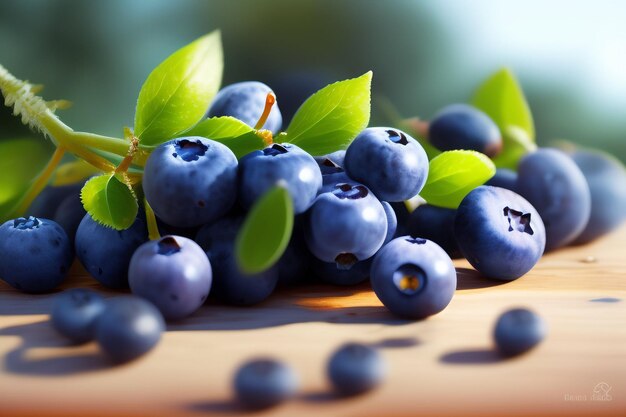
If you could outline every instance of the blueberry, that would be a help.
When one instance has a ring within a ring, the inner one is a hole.
[[[375,388],[381,384],[385,377],[387,372],[387,366],[380,354],[374,348],[358,343],[347,343],[333,353],[327,365],[327,375],[334,389],[340,394],[345,396],[361,394]]]
[[[497,168],[494,176],[485,183],[485,185],[489,185],[507,189],[512,191],[516,191],[516,185],[518,176],[516,172],[509,169],[503,168]]]
[[[58,208],[63,201],[68,197],[72,195],[80,196],[80,193],[84,183],[78,183],[76,184],[72,184],[60,186],[48,186],[43,189],[32,202],[28,210],[29,214],[35,217],[53,219]]]
[[[418,237],[430,240],[442,247],[451,258],[458,258],[462,256],[457,243],[454,232],[454,226],[457,210],[425,204],[417,207],[409,216],[407,222],[407,234]]]
[[[329,192],[334,190],[337,184],[342,184],[361,185],[357,182],[348,177],[347,173],[342,170],[337,172],[323,175],[322,178],[322,186],[317,195],[324,193]]]
[[[292,369],[283,363],[272,359],[267,359],[257,359],[247,362],[237,370],[233,383],[236,396],[239,402],[247,408],[256,409],[268,408],[279,404],[295,396],[299,384],[297,376]]]
[[[310,264],[313,258],[307,247],[304,235],[305,231],[305,221],[306,223],[305,213],[294,217],[294,224],[291,238],[289,243],[278,263],[278,269],[279,283],[282,285],[293,285],[305,282],[310,276]]]
[[[337,184],[333,191],[324,193],[317,197],[313,205],[307,214],[308,220],[306,225],[305,238],[310,251],[319,259],[326,262],[336,262],[338,266],[347,269],[359,260],[364,260],[374,255],[382,245],[387,233],[387,218],[383,206],[364,185]]]
[[[474,268],[488,278],[504,280],[513,280],[527,273],[539,260],[545,248],[546,234],[542,218],[532,205],[521,196],[509,190],[490,186],[480,186],[470,192],[463,200],[458,208],[455,223],[455,234],[460,250]]]
[[[78,344],[87,342],[93,340],[95,335],[95,325],[100,315],[105,308],[105,302],[103,297],[97,293],[87,289],[75,288],[63,292],[55,297],[50,318],[53,326],[59,333]]]
[[[72,246],[67,235],[60,225],[51,220],[31,216],[27,218],[21,217],[17,219],[8,221],[0,226],[0,276],[10,285],[19,290],[29,293],[39,293],[51,291],[59,285],[65,278],[73,260],[73,253]]]
[[[495,326],[494,333],[494,337],[496,346],[501,355],[507,357],[515,356],[523,353],[531,349],[541,342],[545,338],[547,331],[547,327],[543,319],[533,312],[524,308],[516,308],[507,311],[500,315]]]
[[[387,233],[383,245],[387,243],[393,239],[395,235],[397,229],[398,223],[396,215],[394,210],[391,205],[387,202],[381,200],[381,204],[385,212],[386,217],[387,221]]]
[[[128,269],[132,255],[139,246],[147,240],[148,234],[144,220],[138,217],[131,227],[125,230],[118,231],[100,224],[93,220],[90,215],[86,214],[80,224],[76,233],[75,248],[78,259],[90,275],[103,285],[109,288],[119,289],[128,287]]]
[[[591,213],[588,223],[573,243],[580,244],[589,242],[611,231],[621,224],[626,217],[626,171],[621,163],[610,155],[599,151],[579,150],[572,154],[572,158],[581,170],[589,185],[591,198]]]
[[[145,243],[136,250],[131,259],[128,272],[128,279],[132,293],[147,299],[157,307],[166,319],[181,319],[195,312],[205,301],[211,288],[212,278],[212,272],[211,265],[204,251],[193,241],[184,237],[168,235],[158,240]]]
[[[278,183],[281,182],[285,184],[293,200],[295,213],[300,214],[309,208],[316,196],[322,185],[322,175],[313,157],[295,145],[285,144],[274,144],[264,149],[252,152],[240,160],[240,172],[239,197],[242,204],[245,208],[250,208],[256,200]]]
[[[322,174],[323,175],[331,174],[344,171],[343,167],[346,150],[339,150],[327,155],[319,156],[314,157],[319,167]]]
[[[105,309],[100,315],[96,322],[95,337],[101,348],[113,361],[120,363],[135,359],[151,350],[158,343],[165,328],[164,320],[158,309],[148,302],[138,297],[132,296],[120,296],[106,301]]]
[[[496,124],[483,112],[472,106],[464,104],[453,104],[442,109],[432,120],[429,125],[428,134],[429,141],[438,149],[444,151],[457,149],[474,150],[492,157],[498,154],[502,147],[502,140],[500,132]]]
[[[274,92],[266,85],[260,82],[252,81],[246,81],[229,85],[221,89],[215,97],[207,113],[207,117],[228,116],[232,116],[242,121],[254,128],[264,112],[267,94]],[[275,134],[279,132],[282,126],[282,116],[277,102],[272,108],[266,121],[262,128],[271,131]]]
[[[357,136],[347,149],[344,162],[344,167],[350,178],[364,184],[381,200],[395,202],[409,199],[420,192],[426,181],[429,167],[427,155],[419,143],[409,135],[397,129],[380,127],[366,129]]]
[[[422,319],[440,312],[449,304],[455,291],[457,280],[455,268],[450,258],[443,249],[433,242],[426,239],[403,236],[393,240],[382,248],[375,256],[372,264],[370,277],[373,289],[379,299],[393,314],[410,319]]]
[[[86,213],[79,193],[69,195],[63,200],[57,209],[52,219],[60,225],[64,229],[70,240],[70,242],[74,242],[76,233],[79,225]]]
[[[235,203],[237,192],[237,159],[230,149],[223,144],[201,137],[186,137],[172,140],[161,145],[154,150],[148,159],[144,170],[143,187],[146,198],[157,216],[170,225],[187,228],[201,225],[215,220],[224,215]]]
[[[591,210],[591,197],[588,184],[583,174],[574,161],[561,151],[555,149],[543,148],[527,155],[520,161],[518,168],[518,178],[516,190],[535,207],[543,220],[546,232],[546,252],[569,244],[583,231],[589,219]]]
[[[404,202],[392,202],[388,204],[390,204],[393,209],[396,216],[397,221],[397,225],[396,232],[394,237],[404,236],[405,235],[410,234],[408,227],[410,219],[411,213],[408,209]]]
[[[251,305],[256,304],[266,299],[273,293],[278,281],[278,268],[275,266],[257,274],[246,274],[239,269],[234,254],[234,244],[236,236],[243,222],[243,217],[226,217],[211,225],[203,226],[198,232],[196,239],[210,260],[214,275],[212,293],[219,299],[230,304],[241,305]]]
[[[315,258],[313,258],[311,265],[317,277],[323,281],[334,285],[347,286],[355,285],[366,281],[370,276],[370,270],[373,258],[373,257],[357,262],[349,267],[339,266],[334,262],[325,262]]]

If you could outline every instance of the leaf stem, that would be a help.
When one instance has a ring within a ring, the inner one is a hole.
[[[149,240],[157,240],[161,238],[154,212],[151,207],[147,201],[144,196],[144,207],[145,211],[148,230]]]
[[[23,214],[31,204],[34,199],[43,189],[46,186],[66,151],[63,147],[57,147],[51,158],[43,170],[34,180],[30,186],[11,212],[8,217],[13,218]]]

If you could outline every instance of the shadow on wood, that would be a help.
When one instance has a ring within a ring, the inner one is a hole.
[[[457,277],[457,286],[456,290],[466,290],[486,288],[498,286],[508,283],[509,281],[496,280],[485,278],[476,270],[470,268],[456,267]]]
[[[441,356],[439,360],[442,363],[456,365],[471,365],[492,364],[500,362],[503,360],[495,350],[483,348],[485,349],[471,349],[455,351],[447,353]]]

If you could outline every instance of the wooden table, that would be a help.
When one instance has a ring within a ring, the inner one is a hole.
[[[459,281],[457,293],[448,308],[439,315],[420,322],[398,320],[389,315],[366,285],[347,289],[326,286],[304,287],[277,294],[269,301],[251,309],[208,305],[182,323],[171,324],[158,347],[145,357],[124,366],[111,366],[93,343],[75,348],[54,333],[47,320],[52,295],[31,296],[18,293],[3,284],[0,288],[0,416],[171,416],[234,415],[242,411],[232,402],[231,379],[234,371],[243,360],[260,355],[272,355],[292,364],[301,377],[301,393],[296,400],[260,415],[305,416],[487,415],[626,415],[626,227],[590,245],[568,248],[545,256],[529,274],[513,282],[501,283],[482,279],[463,261],[457,261]],[[391,369],[385,384],[373,393],[350,399],[339,399],[330,394],[324,373],[326,357],[340,344],[347,341],[361,341],[379,346]],[[546,341],[531,353],[512,360],[501,360],[492,351],[491,331],[498,313],[512,306],[528,306],[543,316],[550,327]],[[76,265],[65,287],[88,286],[103,291]]]

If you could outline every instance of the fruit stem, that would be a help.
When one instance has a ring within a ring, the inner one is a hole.
[[[133,158],[138,148],[139,142],[138,138],[133,136],[130,143],[130,146],[128,147],[127,154],[122,161],[115,170],[115,173],[126,173],[130,167],[133,161]]]
[[[266,122],[268,118],[272,108],[276,101],[275,95],[271,92],[269,92],[266,97],[265,107],[261,116],[257,122],[254,128],[258,130],[262,128]]]
[[[43,189],[47,184],[52,176],[56,168],[60,162],[66,151],[63,147],[57,147],[51,158],[43,170],[34,180],[14,208],[7,217],[10,218],[14,218],[24,214],[34,199]]]
[[[157,240],[161,237],[159,232],[157,223],[156,218],[154,212],[151,207],[145,198],[143,200],[148,230],[148,235],[150,240]]]

